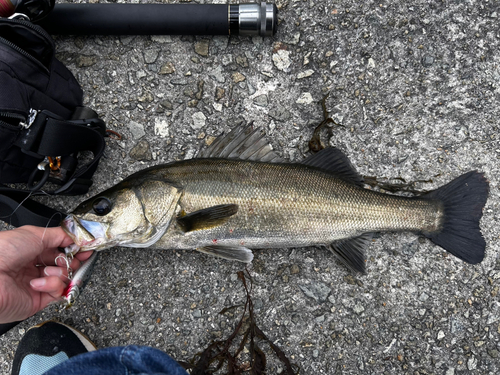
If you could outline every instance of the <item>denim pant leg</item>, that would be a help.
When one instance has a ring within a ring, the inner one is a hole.
[[[180,365],[164,352],[150,347],[142,346],[127,346],[123,347],[114,347],[102,349],[72,357],[48,371],[43,375],[77,375],[120,374],[128,375],[143,374],[186,375],[188,374]]]

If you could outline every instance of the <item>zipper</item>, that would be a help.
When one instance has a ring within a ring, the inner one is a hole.
[[[15,50],[31,61],[35,63],[42,68],[48,74],[50,74],[49,69],[44,65],[37,59],[15,44],[6,39],[2,37],[0,37],[0,43],[2,43]]]
[[[35,25],[30,21],[25,20],[21,19],[13,19],[8,21],[15,21],[11,23],[17,24],[15,23],[25,26],[45,38],[47,42],[49,42],[53,50],[54,48],[55,50],[55,45],[52,38],[44,29],[39,26]]]
[[[0,112],[0,118],[6,118],[20,121],[18,125],[13,125],[7,122],[0,120],[0,125],[7,128],[16,129],[20,127],[24,129],[29,129],[35,120],[37,115],[38,111],[34,110],[35,109],[30,108],[29,115],[27,116],[10,112]]]

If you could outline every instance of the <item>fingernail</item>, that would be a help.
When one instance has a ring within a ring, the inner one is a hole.
[[[48,276],[56,276],[58,277],[62,275],[62,268],[56,267],[45,267],[44,272],[45,275]]]
[[[43,287],[46,283],[46,279],[44,278],[37,278],[39,279],[34,279],[30,281],[30,285],[34,288],[39,288]]]

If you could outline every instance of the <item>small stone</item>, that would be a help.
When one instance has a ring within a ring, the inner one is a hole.
[[[299,285],[299,287],[307,297],[314,299],[318,302],[322,302],[326,301],[327,297],[331,293],[331,289],[328,286],[321,282],[316,282],[308,285]]]
[[[499,351],[495,349],[492,349],[487,351],[489,355],[493,358],[498,358],[499,354]]]
[[[137,143],[137,144],[130,152],[130,157],[134,159],[134,160],[143,161],[148,161],[152,160],[152,155],[149,144],[146,140],[142,140]]]
[[[428,67],[432,66],[434,62],[434,58],[433,57],[429,55],[425,55],[422,59],[422,64],[424,67]]]
[[[193,121],[192,125],[190,126],[194,129],[200,129],[205,126],[206,120],[206,116],[201,112],[196,112],[191,116]]]
[[[150,103],[154,100],[154,96],[148,91],[138,98],[138,101],[142,103],[145,102]]]
[[[165,119],[157,118],[155,120],[154,130],[154,134],[161,137],[165,138],[169,136],[169,126],[168,122]]]
[[[274,64],[277,69],[283,71],[287,71],[291,64],[290,55],[290,51],[285,50],[280,48],[277,52],[272,55],[272,59]]]
[[[170,83],[174,85],[187,85],[188,83],[187,79],[183,78],[175,78],[171,80]]]
[[[128,284],[128,280],[124,278],[124,279],[119,280],[116,285],[116,287],[117,287],[121,288],[126,286]]]
[[[119,307],[115,312],[115,316],[118,317],[121,315],[122,311]]]
[[[441,329],[438,333],[437,338],[438,340],[442,340],[445,336],[445,334]]]
[[[163,75],[167,74],[171,74],[175,72],[175,68],[172,62],[168,62],[164,64],[163,64],[160,69],[159,74]]]
[[[205,140],[205,144],[208,146],[210,146],[217,138],[213,136],[207,136]]]
[[[138,71],[137,70],[136,75],[137,79],[141,79],[147,76],[147,73],[143,70],[142,69]]]
[[[173,41],[170,35],[152,35],[151,38],[152,41],[160,43],[172,43]]]
[[[477,367],[477,360],[473,355],[467,362],[467,368],[471,371],[476,369]]]
[[[155,328],[155,326],[153,325],[148,325],[148,332],[153,332]]]
[[[313,102],[313,99],[311,93],[307,92],[306,93],[302,93],[300,97],[297,99],[296,103],[299,104],[309,104]]]
[[[127,45],[131,43],[135,38],[135,36],[120,36],[120,41],[123,45]]]
[[[201,318],[202,314],[201,316],[201,310],[199,309],[195,309],[194,311],[193,309],[192,316],[195,318]]]
[[[209,72],[209,76],[215,79],[216,81],[220,83],[224,83],[225,81],[225,79],[222,73],[222,67],[219,65]]]
[[[425,302],[429,297],[429,295],[424,292],[420,295],[419,299],[420,301]]]
[[[145,135],[145,133],[144,126],[141,124],[134,121],[130,121],[128,128],[132,135],[132,138],[136,140],[139,139]]]
[[[247,67],[249,66],[247,57],[243,55],[242,57],[241,55],[236,57],[236,63],[242,67]]]
[[[313,349],[313,357],[316,358],[319,356],[319,350],[315,349],[314,351]]]
[[[96,62],[96,58],[95,60],[94,56],[86,56],[82,55],[77,58],[77,62],[76,63],[79,68],[85,67],[89,67],[95,64]]]
[[[274,119],[278,121],[286,121],[290,119],[291,115],[289,111],[284,107],[280,105],[277,105],[277,107],[272,109],[269,111],[269,115]]]
[[[217,101],[221,99],[225,96],[225,89],[217,86],[215,94],[215,98]]]
[[[363,306],[360,304],[356,304],[353,308],[354,312],[359,315],[360,314],[365,310]]]
[[[159,50],[157,49],[148,49],[143,52],[144,58],[145,63],[150,64],[154,63],[157,59],[159,54]]]
[[[258,96],[253,99],[253,103],[258,106],[265,107],[269,106],[268,105],[268,96],[264,94]]]
[[[207,40],[203,40],[195,44],[195,52],[200,55],[205,57],[208,56],[209,50],[209,41]]]
[[[299,73],[298,72],[297,79],[301,79],[309,77],[314,74],[314,70],[310,69],[307,70]]]
[[[295,264],[291,266],[290,273],[293,274],[298,274],[300,271],[299,267]]]
[[[351,285],[355,285],[356,283],[356,282],[355,278],[351,275],[347,275],[345,276],[344,277],[344,281]]]
[[[236,72],[232,74],[232,79],[234,83],[238,83],[244,81],[245,81],[246,77],[240,73],[238,72]]]
[[[173,104],[168,100],[164,100],[160,102],[160,105],[166,109],[169,110],[173,110]]]
[[[253,306],[254,310],[258,311],[258,310],[262,309],[263,305],[263,300],[259,298],[253,300]]]

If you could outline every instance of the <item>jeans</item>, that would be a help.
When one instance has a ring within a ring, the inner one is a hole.
[[[175,361],[170,356],[159,350],[150,347],[142,346],[127,346],[123,347],[114,347],[102,349],[82,354],[72,357],[49,370],[43,375],[84,375],[115,374],[138,375],[140,374],[187,375],[187,372]]]

